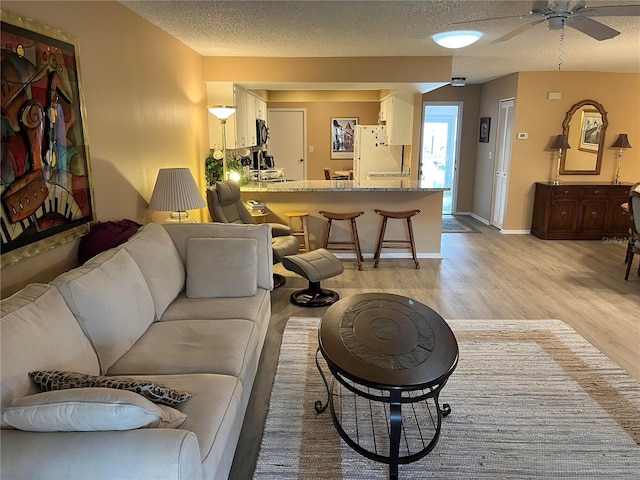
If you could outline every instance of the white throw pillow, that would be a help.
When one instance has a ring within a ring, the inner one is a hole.
[[[176,428],[183,423],[186,418],[185,414],[171,407],[155,404],[138,394],[128,391],[109,388],[77,388],[40,393],[15,399],[5,411],[3,420],[9,425],[19,430],[41,432],[94,431],[130,430],[140,428]]]
[[[257,240],[248,238],[190,238],[187,243],[187,280],[186,295],[190,298],[245,297],[256,295],[257,290]]]
[[[62,274],[52,281],[58,288],[83,330],[90,339],[98,355],[102,374],[126,353],[155,320],[155,313],[153,300],[146,282],[138,266],[126,250],[121,249],[111,256],[112,250],[104,252],[88,262],[83,266]]]

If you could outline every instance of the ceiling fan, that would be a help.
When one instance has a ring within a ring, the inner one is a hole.
[[[461,24],[510,18],[535,19],[532,22],[514,30],[496,39],[491,43],[498,43],[506,41],[536,25],[547,21],[548,30],[560,30],[567,26],[571,27],[599,41],[612,38],[620,34],[620,32],[588,17],[621,16],[640,16],[640,5],[615,5],[587,7],[584,0],[538,0],[533,2],[532,8],[528,14],[516,16],[509,16],[488,18],[462,22],[456,22],[451,24]]]

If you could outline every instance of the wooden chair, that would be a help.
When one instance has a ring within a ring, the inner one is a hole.
[[[323,248],[329,250],[355,250],[357,267],[358,265],[358,270],[362,270],[363,254],[362,256],[357,229],[356,218],[364,214],[364,211],[348,213],[339,213],[324,211],[318,213],[328,219],[324,235],[323,244]],[[348,221],[350,226],[351,241],[335,241],[330,239],[332,225],[334,221]]]
[[[346,176],[338,175],[334,175],[332,169],[330,168],[324,168],[324,172],[325,180],[342,180],[353,179]]]
[[[420,210],[400,211],[386,211],[375,208],[375,212],[382,217],[382,221],[376,251],[374,258],[374,268],[378,268],[382,248],[406,248],[411,250],[412,256],[416,269],[420,268],[417,256],[414,237],[411,220],[412,217],[420,213]],[[406,220],[409,239],[403,240],[385,240],[385,234],[388,218],[395,219],[402,219]]]
[[[640,255],[640,182],[631,187],[629,194],[629,200],[628,204],[629,210],[630,228],[629,230],[630,234],[627,248],[626,261],[626,267],[625,280],[628,280],[629,272],[630,272],[634,256],[636,253]],[[640,277],[640,265],[639,263],[638,274]]]

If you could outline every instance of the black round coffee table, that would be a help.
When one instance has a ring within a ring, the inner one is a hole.
[[[389,465],[389,478],[398,479],[398,465],[415,461],[423,457],[433,449],[440,435],[442,418],[451,412],[447,403],[440,407],[439,394],[458,363],[458,346],[454,334],[442,317],[430,308],[412,299],[397,295],[376,293],[354,295],[340,300],[328,309],[319,324],[319,346],[316,355],[316,363],[327,388],[328,403],[316,402],[316,410],[320,413],[329,406],[335,427],[347,444],[359,453],[369,458]],[[327,382],[318,359],[318,352],[322,354],[332,375],[331,386]],[[403,411],[402,405],[411,405]]]

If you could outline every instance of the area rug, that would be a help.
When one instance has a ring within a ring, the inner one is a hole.
[[[443,215],[442,220],[442,233],[481,233],[481,231],[471,224],[459,216],[449,215]]]
[[[440,395],[440,403],[450,403],[452,413],[443,419],[440,440],[429,454],[416,462],[400,466],[400,479],[576,479],[637,479],[640,466],[640,384],[601,353],[563,322],[555,320],[450,320],[449,324],[457,337],[460,354],[459,364]],[[329,411],[317,415],[314,409],[315,400],[326,400],[326,391],[314,363],[318,318],[290,318],[285,330],[254,479],[357,479],[388,479],[388,466],[365,458],[346,445],[335,431]]]

